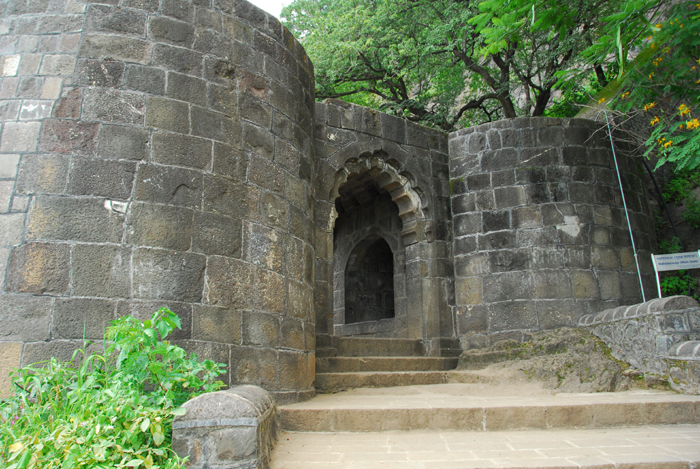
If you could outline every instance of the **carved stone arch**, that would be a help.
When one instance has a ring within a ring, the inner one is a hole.
[[[424,213],[422,199],[413,186],[412,178],[400,173],[392,164],[388,163],[376,153],[369,155],[362,154],[358,158],[347,160],[344,165],[335,175],[333,185],[329,195],[329,200],[334,201],[340,196],[339,191],[341,186],[354,176],[359,175],[366,175],[372,178],[379,188],[386,190],[390,195],[393,201],[397,205],[403,226],[401,234],[404,245],[414,244],[425,239],[425,232],[426,218]],[[331,229],[337,213],[332,213]]]

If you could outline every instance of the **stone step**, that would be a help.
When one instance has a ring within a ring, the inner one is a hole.
[[[286,432],[281,435],[272,453],[270,469],[407,469],[526,468],[569,469],[589,468],[604,469],[694,469],[700,466],[700,425],[656,425],[652,426],[582,429],[477,432],[459,431],[425,431],[350,433],[308,433]]]
[[[282,428],[289,431],[320,432],[368,432],[422,430],[489,431],[568,428],[595,428],[625,426],[700,423],[700,396],[681,395],[669,392],[653,391],[632,391],[612,393],[551,394],[528,383],[517,386],[494,386],[474,383],[466,384],[451,383],[439,385],[357,389],[336,394],[319,394],[310,401],[278,407]]]
[[[372,371],[382,372],[417,371],[445,371],[455,369],[458,363],[458,358],[454,357],[322,357],[316,359],[316,373],[323,373],[371,372]]]
[[[338,356],[347,357],[400,357],[425,356],[425,349],[422,341],[417,339],[366,338],[346,337],[333,337],[333,345],[337,350]]]
[[[333,373],[316,373],[316,378],[315,385],[317,392],[326,392],[335,393],[351,389],[360,388],[382,388],[402,386],[436,384],[447,383],[449,379],[448,371],[407,371],[405,372],[355,372]]]

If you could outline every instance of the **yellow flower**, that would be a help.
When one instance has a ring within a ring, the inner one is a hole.
[[[666,53],[670,52],[670,47],[667,47],[663,49],[663,52]]]
[[[657,28],[661,28],[662,26],[662,24],[656,24],[655,27]]]
[[[674,141],[670,140],[668,141],[663,144],[664,148],[667,148],[673,144],[673,142]]]
[[[651,127],[652,126],[656,126],[655,125],[660,122],[660,119],[656,116],[650,122]]]
[[[625,99],[629,96],[630,92],[626,92],[621,95],[621,99]]]
[[[601,98],[599,101],[598,99],[598,104],[603,104],[601,103],[605,102],[606,98],[605,97]]]
[[[651,79],[654,75],[656,73],[652,72],[649,76],[648,78]]]
[[[690,114],[690,110],[685,104],[681,104],[679,107],[679,112],[680,116],[687,115],[685,114]]]
[[[688,130],[691,130],[700,127],[700,121],[696,118],[686,122],[686,126]]]
[[[644,107],[644,111],[647,111],[652,108],[656,106],[656,103],[654,102],[647,104]]]

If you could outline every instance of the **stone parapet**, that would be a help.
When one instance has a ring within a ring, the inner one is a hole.
[[[644,372],[667,376],[672,386],[683,391],[696,393],[700,392],[700,307],[696,301],[686,296],[673,296],[630,306],[625,306],[607,310],[595,314],[583,316],[578,324],[590,330],[611,348],[613,356],[628,363]]]
[[[197,397],[185,403],[186,414],[175,418],[173,425],[172,448],[181,457],[189,456],[188,469],[228,469],[233,467],[243,469],[265,469],[269,467],[271,451],[279,433],[279,427],[274,400],[270,394],[257,386],[237,386],[224,391],[212,392]]]

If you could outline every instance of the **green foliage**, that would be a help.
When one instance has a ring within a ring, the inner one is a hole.
[[[187,358],[184,350],[163,339],[176,328],[180,328],[180,318],[163,307],[148,320],[141,322],[127,316],[114,321],[106,332],[105,353],[88,353],[84,350],[77,350],[69,364],[60,363],[55,359],[15,371],[13,380],[14,390],[10,399],[0,402],[0,469],[61,468],[182,468],[184,463],[170,448],[172,420],[184,410],[180,406],[188,399],[202,393],[219,389],[224,384],[214,379],[223,371],[223,365],[207,360],[200,363],[195,355]]]
[[[680,241],[677,237],[673,237],[669,240],[663,240],[659,241],[659,254],[668,254],[677,253],[681,252],[682,248]]]
[[[557,72],[575,64],[582,50],[595,39],[595,23],[611,2],[579,1],[575,7],[551,2],[562,15],[551,15],[545,6],[535,22],[537,27],[524,27],[512,32],[513,25],[524,24],[518,15],[524,10],[529,16],[531,3],[502,0],[473,1],[441,0],[296,0],[282,11],[282,21],[300,40],[315,65],[317,98],[342,98],[378,107],[384,111],[448,131],[457,127],[521,115],[543,115],[551,99]],[[567,18],[566,27],[551,31],[546,25],[563,15]],[[495,41],[500,26],[509,32]]]
[[[700,229],[700,200],[693,196],[687,200],[686,208],[683,214],[683,218],[686,223],[696,229]]]
[[[561,98],[555,99],[551,106],[544,112],[544,116],[564,118],[576,116],[581,110],[582,106],[588,103],[602,88],[597,78],[593,73],[591,78],[582,81],[576,80],[569,81],[563,84]]]
[[[685,203],[686,207],[683,213],[683,218],[686,223],[696,229],[700,229],[700,201],[691,191],[700,185],[700,167],[693,170],[683,169],[674,171],[670,180],[665,185],[663,194],[664,200],[668,203]]]
[[[661,289],[664,297],[679,295],[687,295],[690,290],[694,285],[694,280],[687,271],[681,270],[675,275],[671,275],[667,276],[661,280]]]

